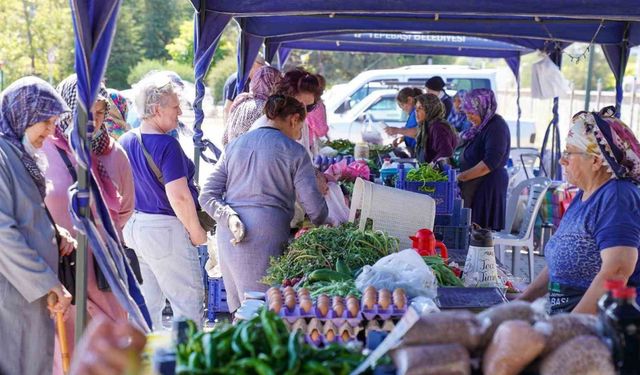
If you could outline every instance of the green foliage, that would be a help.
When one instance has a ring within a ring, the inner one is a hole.
[[[139,10],[140,19],[139,23],[142,27],[142,46],[144,50],[144,57],[151,60],[156,59],[165,60],[171,57],[165,48],[179,33],[179,25],[183,21],[184,13],[180,11],[182,8],[178,6],[178,1],[158,0],[144,0],[141,4],[142,9]]]
[[[35,1],[31,0],[0,0],[0,59],[3,63],[4,82],[5,87],[13,81],[25,75],[37,75],[47,80],[51,77],[54,84],[64,78],[73,71],[73,63],[74,55],[72,22],[68,1],[62,0]],[[53,63],[48,62],[49,53],[54,59]]]
[[[194,55],[193,22],[191,21],[183,21],[179,28],[179,35],[170,43],[165,47],[172,60],[184,64],[193,64]]]
[[[182,79],[193,82],[194,81],[193,68],[189,65],[180,63],[173,61],[167,61],[142,59],[139,63],[135,65],[129,74],[127,80],[128,85],[131,85],[137,82],[148,73],[153,70],[170,70],[176,72]]]
[[[117,28],[106,73],[107,85],[109,87],[119,89],[124,89],[128,88],[127,78],[131,70],[143,57],[140,52],[142,48],[141,27],[135,20],[134,15],[138,7],[136,0],[125,0],[122,4],[117,23]]]
[[[562,72],[566,78],[574,83],[575,90],[583,90],[586,88],[586,76],[588,68],[588,64],[589,52],[586,52],[587,44],[580,43],[568,47],[562,61]],[[615,78],[607,62],[603,52],[600,46],[596,46],[593,62],[593,72],[591,79],[592,90],[596,90],[598,78],[602,80],[602,90],[615,90]],[[575,56],[581,56],[586,53],[579,61],[572,61],[568,55]]]
[[[224,103],[223,90],[224,84],[230,75],[237,70],[237,60],[235,55],[230,54],[215,64],[210,70],[206,80],[208,88],[210,87],[216,98],[220,98]]]

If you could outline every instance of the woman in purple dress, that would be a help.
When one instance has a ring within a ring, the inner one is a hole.
[[[473,126],[461,134],[461,144],[454,155],[461,170],[458,179],[465,207],[472,209],[472,221],[484,228],[488,228],[496,231],[503,229],[505,224],[506,196],[508,184],[508,175],[505,168],[510,152],[510,133],[507,124],[501,116],[496,113],[497,105],[494,93],[489,89],[475,89],[466,95],[463,104],[463,109]]]

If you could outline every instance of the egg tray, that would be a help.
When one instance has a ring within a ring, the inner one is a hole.
[[[351,342],[359,341],[354,337],[349,339],[345,341],[341,336],[336,336],[335,341],[328,341],[323,334],[320,335],[320,339],[315,341],[311,339],[310,334],[305,334],[305,342],[317,348],[320,348],[328,346],[332,344],[338,344],[345,345]]]
[[[298,299],[296,297],[296,304],[291,311],[282,301],[280,312],[278,314],[281,318],[289,323],[292,323],[299,319],[311,319],[316,318],[323,322],[328,321],[332,321],[337,326],[339,326],[346,322],[353,327],[359,326],[363,318],[361,313],[362,305],[356,316],[350,316],[350,312],[346,309],[346,302],[344,305],[345,307],[342,315],[338,316],[330,305],[327,314],[323,316],[317,307],[317,299],[309,311],[306,312],[300,307]],[[268,296],[266,306],[270,306],[270,301]]]
[[[397,319],[401,318],[407,310],[408,302],[405,295],[405,301],[403,309],[397,307],[394,303],[390,304],[387,309],[382,309],[378,303],[374,304],[372,309],[366,309],[364,302],[364,296],[361,302],[360,311],[362,316],[367,320],[371,320],[378,319],[382,320]]]

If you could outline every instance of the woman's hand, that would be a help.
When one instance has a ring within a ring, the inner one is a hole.
[[[207,234],[205,230],[199,225],[198,225],[194,232],[189,232],[190,242],[191,240],[192,245],[197,246],[205,244],[207,241]]]
[[[399,128],[395,127],[392,127],[388,126],[384,128],[385,133],[390,136],[393,136],[399,134]]]
[[[228,221],[228,227],[234,237],[230,242],[234,246],[239,243],[244,239],[245,233],[245,229],[244,225],[240,219],[239,216],[234,214],[229,216]]]
[[[70,232],[63,227],[56,225],[57,230],[60,237],[59,252],[60,256],[64,256],[69,255],[76,250],[77,246],[77,242],[70,233]]]
[[[327,178],[322,172],[316,170],[316,181],[318,189],[322,195],[326,195],[327,194],[329,190]]]
[[[58,284],[49,291],[49,294],[53,294],[55,297],[49,297],[53,302],[47,306],[49,310],[52,317],[54,317],[56,313],[65,313],[71,304],[72,296],[68,290],[61,284]]]
[[[71,367],[70,374],[75,375],[122,374],[136,374],[141,372],[141,354],[147,341],[145,335],[126,321],[112,322],[105,318],[98,316],[92,320],[75,351]]]

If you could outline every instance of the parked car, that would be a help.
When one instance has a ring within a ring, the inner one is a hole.
[[[386,135],[384,131],[385,126],[401,127],[405,125],[408,115],[397,106],[396,99],[398,89],[386,89],[375,90],[345,113],[329,118],[329,139],[347,139],[355,143],[361,141],[361,135],[364,130],[368,117],[371,119],[373,130],[380,131],[384,144],[392,143],[393,138]],[[536,132],[535,122],[520,119],[521,147],[535,145]],[[517,146],[517,121],[513,119],[505,119],[510,128],[512,148]]]
[[[331,123],[337,117],[351,110],[361,101],[375,91],[412,86],[424,88],[425,82],[428,78],[438,75],[442,77],[447,84],[446,91],[452,95],[458,90],[463,89],[470,90],[480,88],[489,88],[496,91],[496,69],[477,69],[466,66],[450,65],[417,65],[391,69],[373,70],[362,72],[349,82],[340,86],[337,90],[332,89],[323,97],[327,110],[328,121]]]

